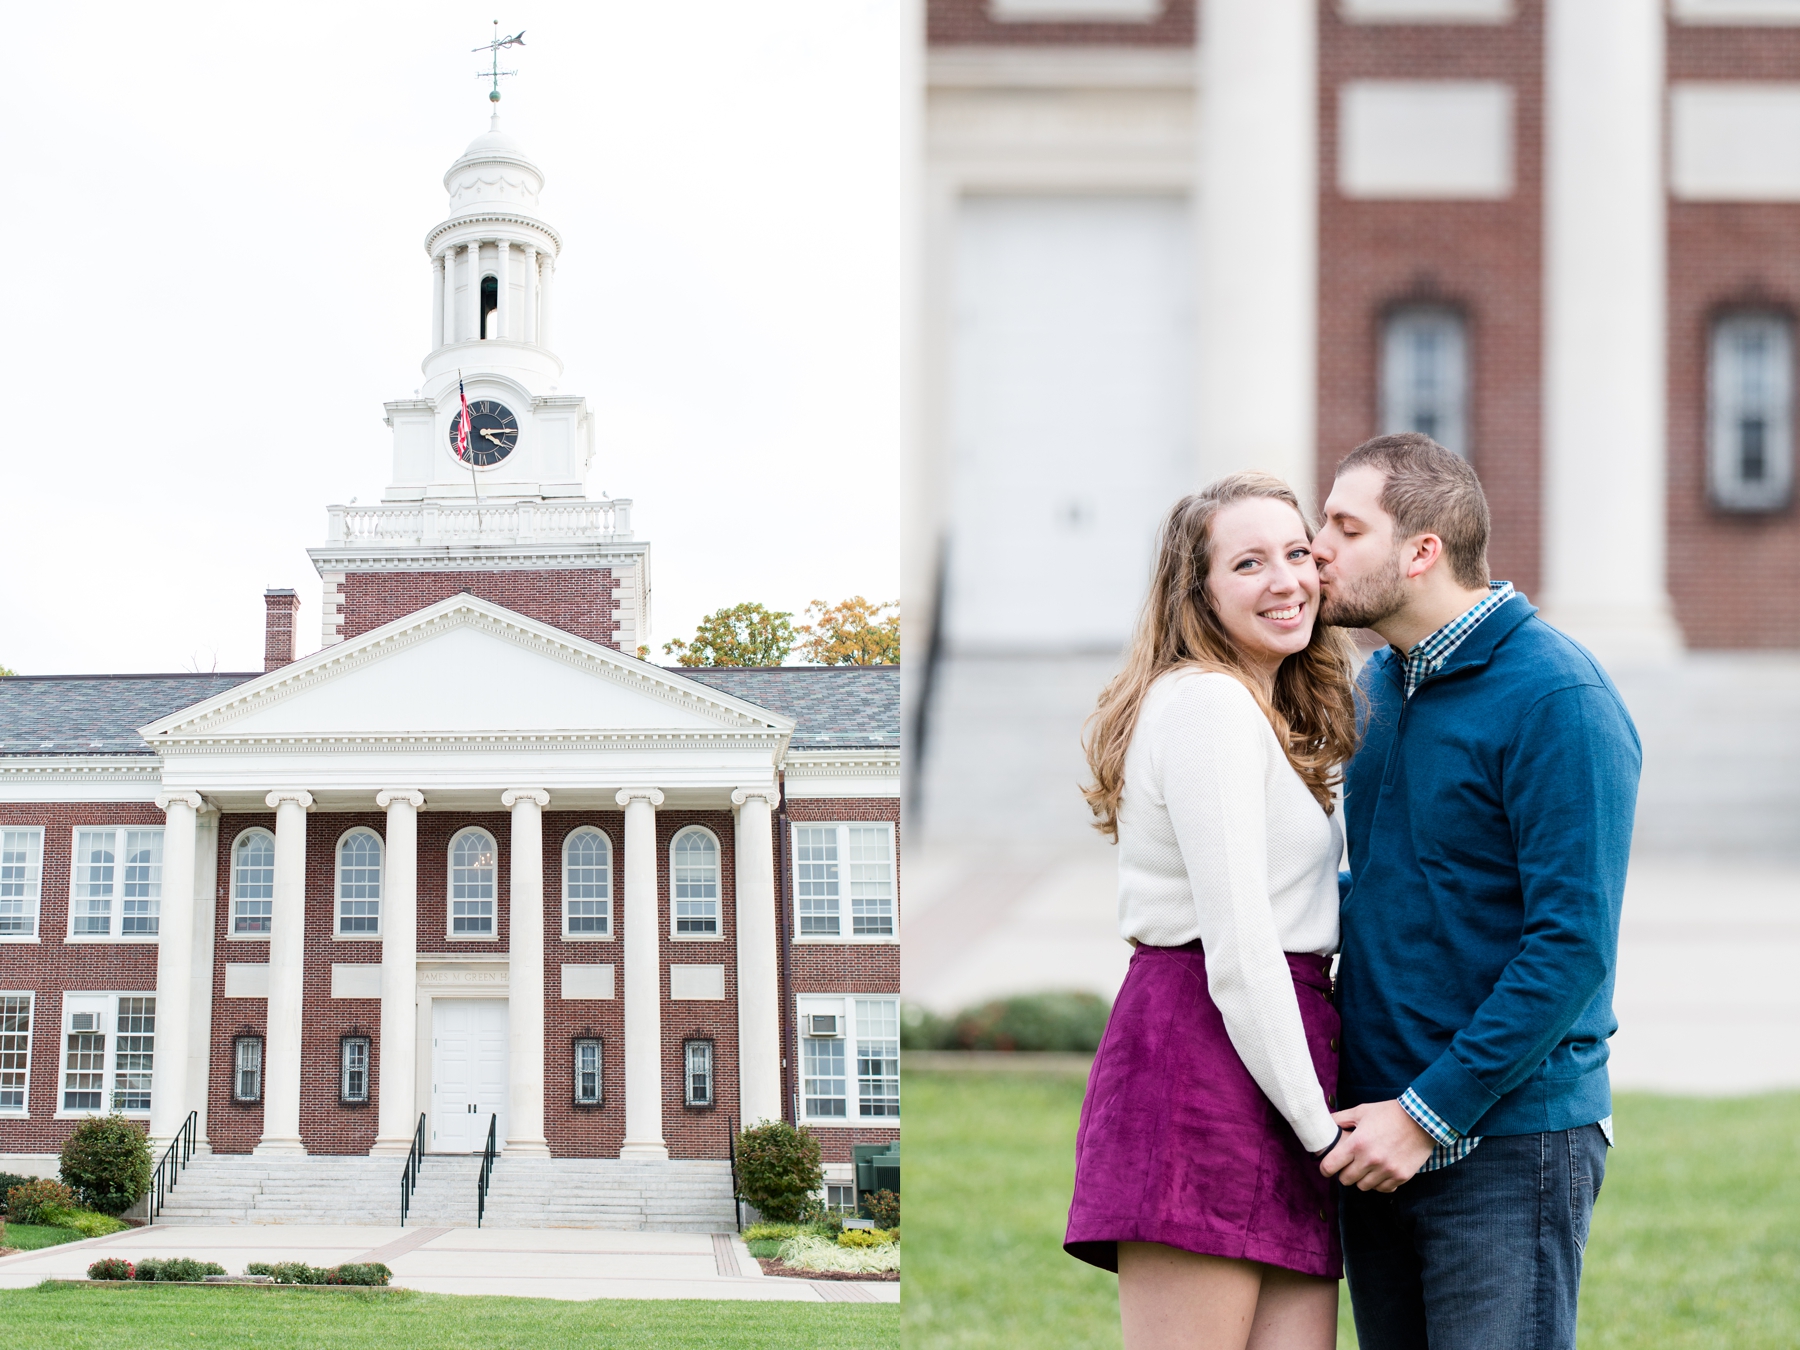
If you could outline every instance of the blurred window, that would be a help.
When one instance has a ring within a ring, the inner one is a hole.
[[[1425,434],[1459,456],[1469,458],[1467,426],[1467,344],[1463,318],[1454,310],[1439,306],[1410,306],[1389,312],[1383,331],[1381,381],[1383,434],[1412,431]]]
[[[1751,512],[1780,510],[1788,501],[1793,478],[1792,383],[1792,323],[1786,316],[1768,312],[1739,311],[1721,316],[1713,326],[1710,351],[1708,465],[1709,490],[1714,503],[1725,510]]]

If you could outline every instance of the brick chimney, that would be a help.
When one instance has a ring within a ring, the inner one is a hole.
[[[290,663],[295,659],[295,628],[296,616],[301,602],[294,589],[270,589],[265,591],[266,617],[265,644],[265,673]]]

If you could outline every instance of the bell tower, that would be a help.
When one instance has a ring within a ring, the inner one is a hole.
[[[330,506],[328,543],[308,552],[324,583],[322,641],[329,646],[464,590],[631,654],[647,632],[649,544],[632,537],[630,500],[586,497],[586,475],[594,453],[593,426],[585,398],[560,392],[563,363],[551,348],[554,281],[562,237],[538,215],[543,172],[500,126],[497,68],[491,121],[444,174],[449,213],[424,238],[433,277],[429,348],[416,396],[384,405],[393,438],[391,480],[377,506]],[[466,436],[460,435],[464,397],[472,410]]]

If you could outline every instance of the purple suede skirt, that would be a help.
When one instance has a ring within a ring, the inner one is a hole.
[[[1203,1254],[1271,1264],[1314,1276],[1340,1278],[1342,1261],[1335,1218],[1336,1190],[1244,1067],[1209,992],[1200,942],[1175,948],[1137,947],[1090,1073],[1076,1144],[1076,1178],[1064,1249],[1081,1260],[1116,1272],[1119,1241],[1151,1242]],[[1288,960],[1313,1061],[1329,1101],[1335,1102],[1340,1019],[1330,1000],[1329,957],[1288,953]]]

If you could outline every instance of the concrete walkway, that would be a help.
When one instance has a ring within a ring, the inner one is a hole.
[[[317,1267],[356,1261],[382,1261],[394,1271],[393,1286],[428,1292],[580,1300],[607,1298],[781,1300],[807,1302],[899,1302],[899,1284],[767,1278],[735,1234],[648,1233],[566,1229],[326,1226],[241,1224],[228,1226],[154,1226],[0,1259],[0,1288],[26,1288],[46,1279],[83,1279],[89,1264],[105,1255],[133,1260],[181,1256],[218,1263],[235,1276],[250,1262],[302,1261]]]

